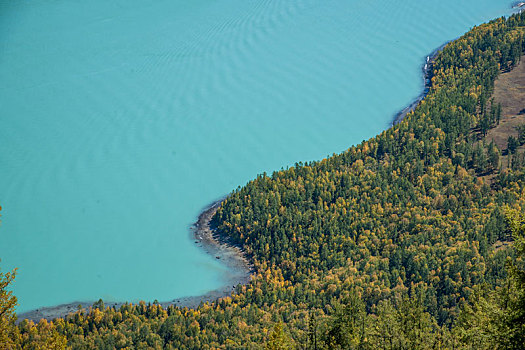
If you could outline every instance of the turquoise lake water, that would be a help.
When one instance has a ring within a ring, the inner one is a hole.
[[[426,55],[444,42],[456,38],[476,24],[510,13],[511,2],[499,0],[386,1],[345,0],[184,0],[130,1],[96,0],[0,1],[0,203],[3,207],[0,234],[1,270],[19,268],[14,290],[20,301],[19,311],[76,301],[104,299],[110,301],[165,300],[203,293],[221,286],[228,270],[195,245],[188,230],[203,207],[264,171],[271,172],[299,161],[316,160],[343,150],[388,128],[394,115],[420,93],[422,86],[421,65]]]

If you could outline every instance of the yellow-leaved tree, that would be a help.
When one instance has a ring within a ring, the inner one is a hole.
[[[7,288],[14,278],[16,274],[16,269],[11,272],[4,273],[0,272],[0,347],[6,349],[15,348],[16,339],[18,338],[18,330],[14,322],[16,318],[15,311],[15,307],[17,304],[17,299]]]

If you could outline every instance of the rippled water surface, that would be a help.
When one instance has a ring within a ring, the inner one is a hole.
[[[176,297],[199,294],[221,286],[227,271],[217,260],[200,250],[190,238],[188,229],[203,207],[262,172],[276,170],[301,160],[315,160],[343,150],[387,128],[396,112],[414,98],[422,87],[421,65],[426,54],[447,40],[454,39],[474,25],[509,12],[510,2],[499,0],[386,1],[352,0],[167,0],[147,1],[81,0],[29,1],[0,0],[0,203],[3,207],[0,231],[1,269],[20,268],[14,290],[20,301],[19,311],[80,300],[169,300]]]

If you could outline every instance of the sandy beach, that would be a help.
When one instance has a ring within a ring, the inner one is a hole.
[[[223,287],[210,291],[202,295],[182,297],[159,303],[166,308],[172,305],[180,307],[197,308],[201,303],[212,302],[223,297],[229,296],[237,285],[242,284],[246,284],[251,280],[251,276],[253,269],[240,248],[228,244],[225,240],[218,237],[210,225],[213,216],[219,207],[223,199],[214,202],[201,212],[196,223],[191,228],[191,237],[195,243],[215,258],[219,260],[227,267],[228,271],[225,284]],[[54,319],[64,317],[81,309],[87,311],[97,301],[78,301],[51,307],[45,307],[18,314],[18,322],[27,319],[37,322],[41,319],[53,320]],[[126,302],[104,302],[105,306],[120,308]]]

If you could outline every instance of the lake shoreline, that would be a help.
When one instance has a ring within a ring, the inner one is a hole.
[[[237,285],[242,284],[248,284],[252,278],[253,268],[249,263],[243,251],[238,247],[228,243],[226,239],[217,235],[215,229],[211,226],[211,221],[223,200],[222,199],[212,203],[203,210],[199,215],[197,220],[190,229],[191,233],[191,238],[203,249],[209,254],[219,260],[227,267],[228,271],[224,277],[226,283],[221,287],[200,295],[183,297],[159,303],[165,308],[172,306],[194,309],[198,307],[201,303],[212,302],[231,295]],[[85,301],[77,301],[49,307],[44,307],[17,314],[18,318],[17,323],[25,319],[31,320],[37,322],[42,319],[50,321],[58,318],[62,318],[81,310],[87,313],[96,301],[87,302]],[[126,304],[131,304],[127,302],[104,302],[105,307],[112,307],[117,309]]]
[[[201,303],[212,302],[231,295],[237,285],[248,284],[252,278],[253,270],[243,250],[239,247],[232,244],[224,237],[218,235],[211,222],[214,215],[225,197],[208,205],[199,215],[196,222],[190,227],[191,239],[209,254],[219,260],[229,269],[225,277],[226,283],[221,287],[203,294],[178,298],[169,301],[159,302],[163,307],[176,306],[183,308],[197,308]],[[37,322],[41,319],[51,320],[64,317],[81,309],[85,312],[89,310],[96,301],[80,301],[32,310],[18,314],[18,322],[27,319]],[[427,95],[431,87],[432,70],[434,61],[441,51],[450,41],[448,41],[432,51],[425,59],[423,66],[424,89],[409,105],[394,115],[392,126],[401,122],[407,114],[414,110],[417,106]],[[113,307],[117,309],[130,302],[104,302],[105,306]]]
[[[424,81],[423,91],[414,99],[413,99],[411,103],[394,115],[391,126],[397,125],[399,123],[404,119],[407,114],[415,110],[415,109],[419,104],[428,94],[430,90],[432,83],[432,73],[434,62],[438,55],[447,44],[452,41],[448,41],[443,44],[434,50],[428,55],[426,56],[425,61],[422,66],[423,77]]]

